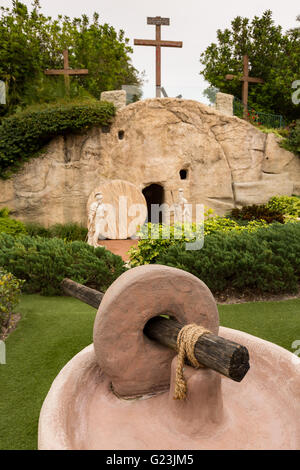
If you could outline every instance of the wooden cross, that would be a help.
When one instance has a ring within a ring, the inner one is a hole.
[[[152,40],[134,39],[134,45],[141,46],[156,46],[156,97],[161,97],[161,47],[175,47],[182,48],[182,42],[176,41],[161,41],[161,26],[170,24],[170,18],[163,18],[158,16],[156,17],[147,17],[147,24],[154,25],[156,26],[156,39]]]
[[[70,69],[69,67],[69,63],[68,50],[64,50],[63,52],[64,60],[64,69],[59,69],[61,70],[54,69],[46,70],[43,72],[47,75],[64,75],[65,85],[67,95],[69,95],[70,89],[70,75],[79,75],[88,74],[88,69]]]
[[[251,83],[264,83],[264,80],[263,80],[259,78],[249,77],[249,60],[248,55],[244,55],[243,58],[243,75],[240,79],[240,81],[243,81],[242,97],[242,101],[244,106],[244,118],[247,119],[248,113],[247,115],[248,95],[248,84]],[[236,76],[231,74],[228,74],[224,77],[228,80],[231,80],[235,78],[236,78]]]

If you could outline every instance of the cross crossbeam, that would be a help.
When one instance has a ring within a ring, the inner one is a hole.
[[[251,77],[249,75],[249,59],[248,55],[244,55],[243,58],[243,76],[238,79],[243,82],[242,95],[242,100],[244,107],[244,118],[247,119],[248,94],[248,84],[251,83],[264,83],[264,80],[259,78]],[[233,79],[237,78],[237,75],[228,74],[224,77],[228,80],[233,80]]]
[[[74,75],[85,75],[89,74],[88,69],[71,69],[69,66],[69,61],[68,50],[64,50],[63,52],[64,60],[64,68],[62,69],[48,69],[43,72],[47,75],[64,75],[66,91],[68,95],[70,90],[70,85],[69,76]]]
[[[155,25],[156,29],[156,40],[138,39],[134,39],[134,45],[139,46],[152,46],[156,47],[156,97],[161,97],[161,47],[173,47],[182,48],[183,43],[180,41],[167,41],[161,40],[161,26],[164,25],[168,26],[170,23],[170,19],[158,16],[156,17],[147,17],[147,24]]]
[[[161,41],[157,42],[156,40],[143,40],[135,39],[134,41],[134,45],[154,46],[167,47],[182,47],[182,42],[178,41]]]

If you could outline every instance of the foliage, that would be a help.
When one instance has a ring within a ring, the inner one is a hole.
[[[27,223],[25,224],[28,235],[35,237],[39,236],[45,238],[60,238],[66,241],[85,241],[87,236],[88,229],[76,223],[56,224],[46,228],[39,224],[33,223]]]
[[[300,201],[299,197],[293,196],[295,197],[283,196],[276,196],[271,198],[267,204],[267,207],[286,216],[290,216],[298,218],[300,217]]]
[[[26,234],[27,233],[25,225],[21,222],[10,217],[9,216],[10,212],[9,209],[4,207],[5,208],[0,209],[0,233],[3,232],[15,236],[22,234]]]
[[[231,210],[230,215],[232,218],[237,219],[249,221],[258,220],[263,220],[269,224],[275,222],[284,223],[284,218],[282,213],[274,209],[270,206],[264,205],[265,204],[259,205],[254,205],[247,206],[243,206],[241,209],[235,208]]]
[[[130,56],[132,50],[123,30],[117,31],[107,23],[100,24],[99,14],[95,12],[91,21],[86,14],[78,18],[72,18],[60,15],[56,19],[42,14],[39,0],[34,0],[31,12],[23,2],[12,0],[12,9],[1,7],[0,28],[0,80],[5,81],[8,93],[8,106],[2,107],[4,113],[14,113],[17,107],[23,107],[29,104],[51,102],[65,95],[63,76],[49,76],[44,74],[45,69],[63,69],[63,49],[69,49],[69,67],[74,68],[86,68],[90,71],[88,75],[72,76],[70,80],[71,86],[71,97],[93,96],[98,100],[102,91],[107,90],[119,89],[124,84],[139,84],[140,80],[136,69],[132,66]]]
[[[27,234],[32,237],[55,238],[60,238],[67,242],[76,241],[85,241],[87,236],[88,229],[76,223],[57,224],[53,225],[48,228],[44,227],[40,224],[36,223],[23,223],[13,218],[9,217],[10,211],[7,207],[0,210],[0,233],[3,232],[15,236]]]
[[[207,98],[211,104],[215,104],[216,100],[216,96],[219,91],[220,91],[219,89],[212,86],[208,86],[203,92],[203,96]]]
[[[109,125],[115,112],[115,108],[111,103],[103,102],[76,102],[70,103],[46,105],[30,108],[24,111],[3,119],[0,128],[0,178],[9,177],[12,171],[16,171],[23,162],[36,155],[53,137],[71,132],[76,132],[84,130],[94,125]]]
[[[23,236],[15,238],[6,234],[0,234],[0,264],[19,278],[26,280],[25,291],[30,293],[39,292],[45,295],[61,294],[60,284],[63,278],[67,277],[101,291],[105,291],[116,278],[125,271],[123,260],[102,247],[94,248],[81,241],[69,242],[55,238],[49,239],[37,237]]]
[[[300,32],[300,25],[298,26],[294,27],[296,28],[291,28],[290,32],[291,31],[294,31],[295,30],[299,32]],[[300,22],[300,16],[299,14],[296,18],[296,21],[299,22]]]
[[[34,237],[51,238],[51,234],[50,229],[47,228],[38,223],[28,222],[26,222],[25,225],[27,233],[29,236]]]
[[[298,119],[289,126],[288,130],[288,134],[286,138],[281,144],[281,146],[288,150],[293,152],[300,157],[300,119]]]
[[[239,292],[270,293],[293,293],[298,291],[300,276],[300,223],[287,223],[286,225],[274,224],[266,228],[261,228],[254,232],[243,231],[239,234],[233,231],[226,233],[215,233],[205,237],[204,247],[197,251],[187,251],[182,242],[170,246],[156,258],[156,263],[176,267],[192,273],[206,283],[213,293],[223,292],[227,290],[235,290]]]
[[[264,221],[252,221],[246,225],[242,225],[235,221],[229,218],[216,216],[209,218],[205,221],[204,226],[193,224],[190,227],[186,226],[168,226],[161,224],[148,224],[141,230],[140,234],[141,239],[138,243],[138,247],[133,247],[129,250],[130,256],[130,262],[132,267],[145,264],[155,263],[161,254],[165,252],[170,246],[175,245],[181,242],[191,242],[197,238],[200,239],[201,236],[206,236],[214,233],[235,231],[240,232],[245,231],[252,232],[266,225]]]
[[[4,207],[0,209],[0,218],[4,217],[8,217],[10,213],[10,210],[6,207]]]
[[[256,16],[251,20],[238,16],[231,22],[231,29],[227,28],[223,31],[217,29],[217,43],[212,43],[202,54],[200,60],[203,66],[201,73],[211,86],[218,88],[223,92],[228,93],[240,98],[242,89],[240,80],[243,70],[243,55],[248,54],[250,65],[250,75],[264,80],[264,84],[253,84],[249,86],[249,105],[257,111],[283,115],[288,121],[297,118],[299,112],[297,106],[291,101],[292,83],[299,78],[300,60],[300,31],[296,29],[284,33],[281,26],[275,26],[271,10],[266,10],[260,18]],[[225,76],[230,73],[238,77],[233,80],[226,80]]]
[[[86,241],[88,231],[87,228],[82,226],[75,223],[67,223],[65,224],[56,224],[50,227],[49,232],[50,230],[51,237],[55,237],[63,239],[67,241]]]
[[[25,281],[17,279],[13,274],[6,271],[2,268],[0,268],[0,329],[2,327],[6,328],[9,326],[11,317],[15,307],[18,303],[21,292],[21,288]]]

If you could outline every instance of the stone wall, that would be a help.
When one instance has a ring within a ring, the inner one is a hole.
[[[113,179],[123,179],[133,183],[141,190],[152,183],[163,186],[165,202],[172,204],[177,197],[179,187],[183,188],[185,196],[190,203],[203,203],[220,214],[236,206],[255,203],[264,203],[273,195],[283,195],[300,194],[300,159],[291,153],[279,147],[277,138],[272,134],[264,134],[250,124],[236,117],[228,116],[195,101],[169,98],[140,101],[119,110],[110,128],[95,128],[82,135],[71,135],[54,139],[49,145],[47,152],[40,157],[27,162],[20,171],[9,180],[0,182],[0,207],[6,206],[12,209],[16,217],[22,220],[39,222],[45,225],[73,221],[86,224],[86,204],[90,193],[100,183]],[[186,170],[186,179],[181,179],[180,170]]]
[[[100,100],[103,101],[107,101],[111,103],[113,103],[117,110],[119,110],[126,106],[126,91],[124,90],[114,90],[112,91],[105,91],[101,93]]]
[[[234,96],[229,94],[218,92],[216,95],[216,101],[215,106],[216,110],[217,110],[222,113],[229,116],[233,116],[233,104]]]

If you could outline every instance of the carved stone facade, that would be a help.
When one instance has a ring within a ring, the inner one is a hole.
[[[110,128],[94,128],[81,135],[72,135],[56,138],[49,144],[47,152],[40,157],[27,162],[19,172],[7,181],[0,181],[0,207],[6,206],[12,209],[16,217],[22,220],[39,222],[45,225],[74,221],[87,225],[86,205],[89,195],[95,187],[110,180],[121,179],[135,184],[148,198],[160,188],[160,200],[171,205],[176,202],[179,188],[183,188],[185,197],[191,204],[202,203],[222,214],[232,208],[243,204],[264,203],[273,195],[283,195],[300,194],[300,158],[278,146],[278,139],[272,134],[266,134],[239,118],[225,115],[196,101],[169,98],[140,101],[125,107],[118,112]]]

